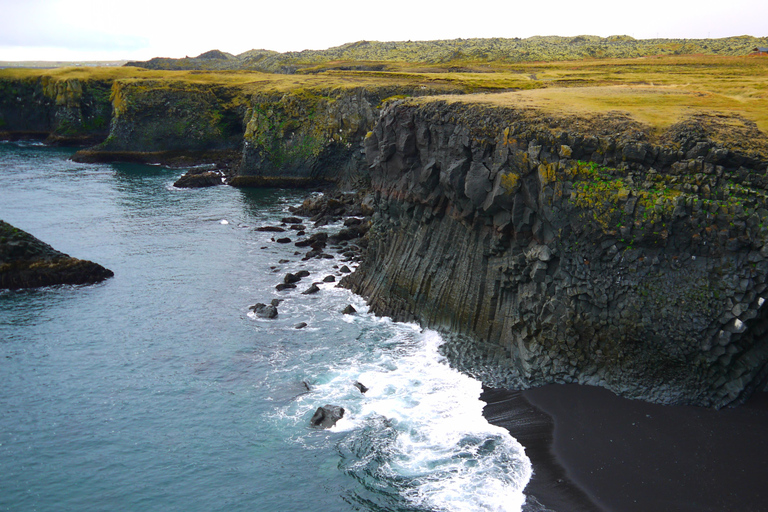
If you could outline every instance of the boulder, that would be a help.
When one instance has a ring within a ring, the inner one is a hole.
[[[351,305],[347,305],[342,311],[343,314],[347,314],[351,315],[356,313],[357,310]]]
[[[370,389],[364,385],[358,381],[359,382],[355,382],[354,385],[357,389],[359,389],[361,393],[365,394],[365,393]]]
[[[337,421],[343,417],[345,411],[342,407],[331,405],[326,405],[317,409],[310,420],[310,426],[321,429],[325,429],[333,427],[337,422]]]
[[[257,317],[262,318],[272,319],[277,317],[278,313],[277,308],[275,304],[269,304],[257,303],[257,304],[250,306],[249,310],[254,312]]]
[[[214,171],[197,172],[189,171],[181,176],[174,184],[175,187],[180,188],[200,188],[220,185],[223,183],[221,173]]]
[[[318,284],[313,283],[308,289],[301,293],[306,295],[310,294],[314,294],[320,291],[320,288],[316,285]]]
[[[284,283],[287,284],[292,284],[300,281],[302,277],[292,273],[287,273],[284,278]]]

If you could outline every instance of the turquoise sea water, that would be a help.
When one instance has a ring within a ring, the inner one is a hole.
[[[295,246],[272,243],[271,234],[253,231],[257,226],[276,225],[304,195],[284,190],[241,190],[223,186],[197,190],[177,190],[171,185],[182,171],[153,166],[72,163],[69,150],[5,143],[0,145],[0,217],[72,256],[96,261],[115,272],[115,277],[98,285],[53,287],[34,291],[0,292],[0,510],[79,511],[99,510],[270,511],[519,511],[531,467],[517,441],[482,419],[481,384],[450,369],[438,353],[439,335],[370,315],[362,299],[326,283],[316,296],[299,292],[337,270],[340,259],[302,262]],[[341,405],[348,413],[332,430],[318,431],[307,427],[315,408],[325,404]],[[261,320],[248,314],[248,305],[283,297],[277,320]],[[295,291],[277,292],[274,288],[286,272],[310,271]],[[360,313],[352,317],[339,312],[351,302]],[[371,389],[364,396],[352,384],[359,380]]]

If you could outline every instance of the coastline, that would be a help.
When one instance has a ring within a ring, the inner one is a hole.
[[[764,486],[764,477],[768,472],[768,442],[764,434],[768,425],[768,393],[757,394],[740,407],[717,410],[686,406],[666,406],[621,398],[604,389],[571,384],[546,386],[525,391],[485,390],[480,399],[489,403],[483,413],[489,422],[508,429],[525,447],[534,467],[534,475],[525,492],[554,512],[589,510],[612,512],[638,512],[652,510],[691,512],[720,512],[726,510],[757,512],[764,509],[768,493]]]

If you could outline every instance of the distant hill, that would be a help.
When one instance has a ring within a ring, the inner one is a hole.
[[[708,55],[748,55],[755,46],[768,46],[768,38],[740,36],[717,39],[636,39],[625,35],[605,37],[584,35],[575,37],[537,36],[524,39],[514,38],[465,39],[393,42],[359,41],[327,49],[280,53],[267,50],[251,50],[235,56],[214,49],[196,57],[179,59],[157,58],[142,62],[129,62],[125,65],[153,69],[180,70],[255,70],[268,72],[293,73],[333,61],[426,63],[441,64],[453,62],[490,62],[509,63],[533,61],[551,61],[593,58],[629,58],[656,55],[703,54]]]

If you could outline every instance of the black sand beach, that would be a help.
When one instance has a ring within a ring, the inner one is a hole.
[[[488,403],[483,413],[491,423],[507,428],[525,446],[534,468],[534,475],[525,492],[534,497],[526,507],[532,512],[548,509],[558,512],[598,511],[613,512],[763,512],[768,510],[768,493],[765,482],[768,472],[768,394],[758,394],[742,406],[719,410],[679,406],[664,406],[620,398],[605,389],[576,385],[553,385],[521,392],[487,389],[481,398]]]

